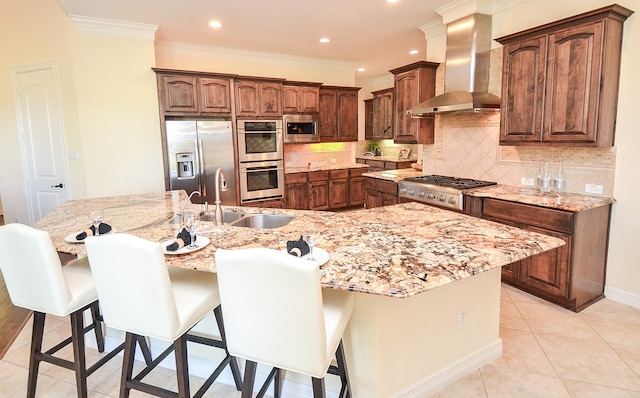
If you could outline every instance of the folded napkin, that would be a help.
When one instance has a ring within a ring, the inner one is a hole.
[[[292,255],[299,257],[301,257],[311,252],[308,245],[303,239],[301,235],[299,240],[291,241],[287,241],[287,252]]]
[[[92,225],[91,227],[76,235],[76,239],[79,240],[84,240],[87,236],[91,236],[95,235],[95,226]],[[98,230],[100,235],[105,234],[111,231],[112,227],[109,225],[105,223],[100,223],[98,227]]]
[[[184,227],[178,234],[174,242],[167,246],[166,249],[168,251],[176,251],[185,246],[191,244],[191,236],[187,230]],[[197,241],[197,236],[194,235],[194,241]]]

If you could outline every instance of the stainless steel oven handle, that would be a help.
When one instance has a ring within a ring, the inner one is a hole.
[[[277,170],[275,171],[283,170],[283,167],[270,167],[266,168],[241,168],[240,171],[245,173],[250,172],[272,171]]]

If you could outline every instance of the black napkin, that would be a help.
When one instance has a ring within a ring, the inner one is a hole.
[[[292,255],[299,257],[301,257],[311,252],[308,245],[303,239],[301,235],[299,240],[291,241],[287,241],[287,252]]]
[[[171,244],[166,247],[166,251],[176,251],[181,248],[187,245],[191,244],[191,236],[187,230],[184,227],[178,234],[176,240]],[[194,235],[194,241],[197,241],[197,236]]]
[[[87,236],[91,236],[95,235],[95,226],[92,225],[87,229],[80,233],[76,235],[76,239],[79,240],[84,240]],[[109,225],[105,223],[100,223],[98,227],[99,234],[105,234],[111,231],[112,227]]]

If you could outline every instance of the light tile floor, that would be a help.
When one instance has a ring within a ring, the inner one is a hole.
[[[496,397],[573,397],[577,398],[604,397],[640,397],[640,310],[606,299],[599,302],[576,314],[508,286],[502,285],[500,334],[503,340],[503,356],[444,388],[433,396],[451,398]],[[29,322],[0,363],[0,397],[24,397],[27,377],[28,350],[31,323]],[[38,386],[38,397],[75,397],[75,387],[72,372],[42,363]],[[120,358],[116,358],[88,378],[89,397],[118,397]],[[67,320],[48,317],[46,339],[49,343],[61,340],[62,335],[68,333]],[[235,398],[241,396],[234,387],[216,382],[205,397]],[[170,388],[175,387],[175,378],[171,370],[160,368],[150,375],[154,380]],[[192,383],[196,388],[204,380],[193,378]],[[131,397],[147,396],[133,391]],[[94,357],[98,354],[93,350],[90,355]]]

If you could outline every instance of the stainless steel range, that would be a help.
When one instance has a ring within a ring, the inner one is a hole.
[[[464,210],[463,196],[462,191],[468,189],[496,185],[496,182],[478,180],[436,175],[422,175],[424,176],[406,178],[398,183],[399,193],[400,197],[416,201],[452,209],[460,210]]]

